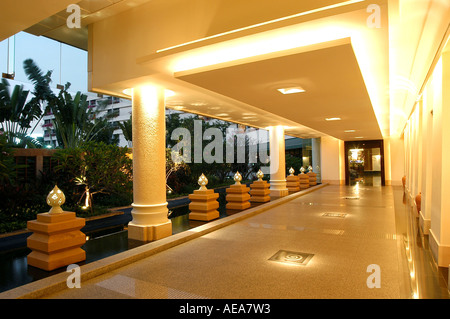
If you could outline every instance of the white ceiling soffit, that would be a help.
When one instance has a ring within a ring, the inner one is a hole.
[[[233,99],[289,120],[297,124],[342,140],[352,140],[349,130],[355,131],[366,139],[381,139],[382,135],[349,38],[327,43],[323,43],[307,51],[303,48],[286,52],[279,52],[274,56],[268,57],[264,55],[252,58],[249,63],[247,59],[175,73],[176,78],[197,86]],[[302,87],[306,92],[294,94],[281,94],[277,89],[290,87]],[[287,129],[296,137],[295,128]],[[327,121],[326,118],[340,118],[336,121]]]

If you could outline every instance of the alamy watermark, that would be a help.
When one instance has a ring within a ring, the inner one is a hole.
[[[381,269],[379,265],[375,264],[372,264],[368,266],[366,272],[371,273],[368,277],[366,281],[366,283],[367,287],[371,289],[374,288],[381,288]]]
[[[381,28],[381,9],[379,5],[375,4],[371,4],[367,7],[366,12],[371,13],[368,17],[366,21],[368,27],[371,28]]]
[[[67,287],[71,289],[74,288],[81,288],[81,272],[80,267],[76,264],[71,264],[67,266],[66,272],[71,273],[67,278],[66,281]]]
[[[76,28],[81,28],[81,9],[79,5],[75,4],[71,4],[67,6],[66,12],[71,13],[68,17],[67,16],[66,23],[67,27],[71,29]]]

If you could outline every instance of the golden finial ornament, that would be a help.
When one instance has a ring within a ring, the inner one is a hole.
[[[239,182],[243,179],[242,178],[241,174],[237,171],[234,176],[234,180],[236,183],[234,184],[238,185],[242,184]]]
[[[256,175],[258,179],[258,181],[262,181],[262,179],[264,176],[263,172],[260,170],[259,170]]]
[[[310,164],[308,167],[308,171],[311,172],[313,172],[313,168]]]
[[[62,208],[60,206],[64,204],[65,202],[65,196],[63,192],[56,186],[50,192],[47,197],[47,204],[52,207],[49,211],[49,214],[58,214],[63,212]]]
[[[198,183],[200,186],[199,190],[205,190],[207,189],[206,186],[208,184],[208,180],[204,174],[202,173],[198,180]]]
[[[306,169],[302,166],[300,169],[302,175],[303,173],[304,175],[305,170]]]
[[[295,171],[292,167],[289,169],[290,176],[293,176]]]

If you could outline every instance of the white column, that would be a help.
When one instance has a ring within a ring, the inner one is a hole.
[[[321,183],[321,167],[320,158],[321,154],[320,153],[321,143],[321,139],[320,137],[318,138],[312,138],[312,164],[313,170],[317,175],[317,183]]]
[[[165,153],[166,149],[165,140],[165,115],[164,90],[150,85],[134,88],[132,98],[132,123],[133,145],[133,199],[132,220],[128,225],[128,238],[144,241],[152,241],[172,235],[172,225],[167,216],[168,212],[166,197],[165,162]]]
[[[270,158],[270,197],[282,197],[288,195],[288,190],[286,186],[286,180],[285,157],[285,141],[284,130],[283,126],[269,127]]]

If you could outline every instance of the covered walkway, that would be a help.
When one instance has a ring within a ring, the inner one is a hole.
[[[311,298],[448,298],[445,274],[434,263],[427,245],[428,240],[416,228],[416,216],[410,204],[404,199],[402,187],[353,187],[328,185],[301,196],[291,195],[281,199],[284,203],[263,212],[249,210],[249,217],[243,218],[246,212],[229,216],[236,221],[231,223],[224,219],[204,225],[215,229],[193,239],[181,239],[189,233],[202,232],[201,227],[136,248],[141,251],[141,258],[148,247],[161,247],[147,256],[119,268],[120,259],[129,258],[130,251],[81,267],[81,273],[90,273],[90,278],[82,277],[80,289],[64,287],[67,274],[60,274],[61,285],[52,294],[36,295],[41,298],[125,298],[196,299],[201,298],[224,299],[254,299],[279,298],[286,299]],[[31,293],[32,286],[15,289],[9,292],[9,297],[18,297],[26,292]],[[368,288],[378,282],[371,265],[379,265],[379,287]],[[279,251],[283,262],[271,260]],[[106,271],[107,263],[115,263],[116,267],[110,271]],[[103,268],[102,275],[95,275],[93,268]],[[167,244],[175,240],[182,240],[175,245]],[[294,263],[304,261],[302,265]]]

